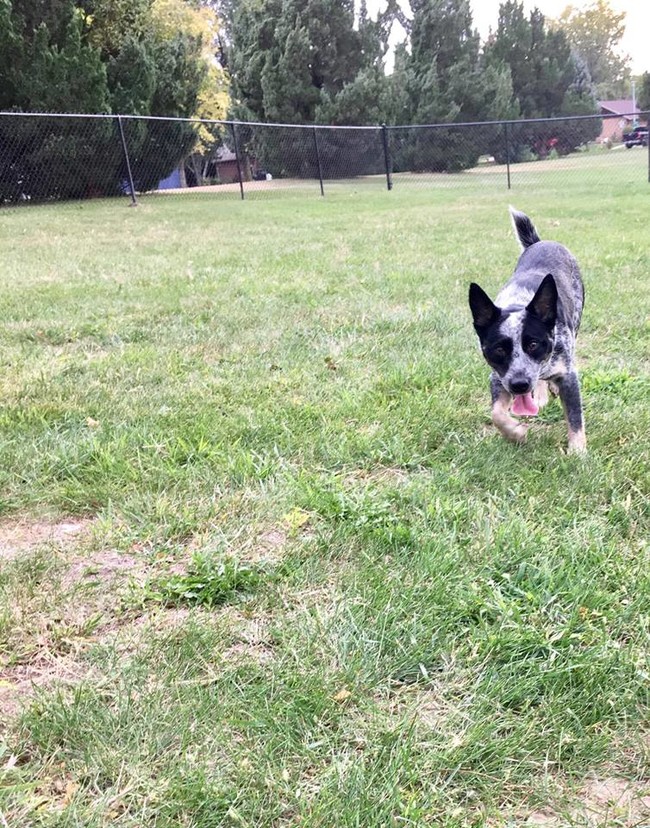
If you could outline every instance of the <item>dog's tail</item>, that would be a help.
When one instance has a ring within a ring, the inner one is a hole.
[[[522,249],[522,251],[541,240],[531,220],[523,213],[510,206],[509,209],[514,230]]]

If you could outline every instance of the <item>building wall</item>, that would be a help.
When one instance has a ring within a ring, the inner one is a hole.
[[[228,161],[221,161],[217,163],[219,176],[221,183],[235,183],[239,181],[237,165],[236,160],[230,160]]]
[[[611,117],[603,120],[603,125],[601,133],[596,140],[601,144],[609,140],[613,143],[620,143],[622,140],[623,132],[630,130],[632,127],[632,118],[623,116]],[[610,111],[601,110],[601,114],[606,115],[611,115]]]

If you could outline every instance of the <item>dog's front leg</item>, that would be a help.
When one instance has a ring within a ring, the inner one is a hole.
[[[568,449],[569,453],[585,454],[587,449],[580,390],[578,375],[574,372],[568,372],[556,381],[561,402],[563,406],[568,427]]]
[[[493,373],[491,377],[492,415],[492,420],[494,424],[498,429],[508,440],[519,443],[524,443],[527,435],[528,426],[520,422],[511,416],[509,411],[512,400],[512,396],[508,393],[501,383],[497,374]]]

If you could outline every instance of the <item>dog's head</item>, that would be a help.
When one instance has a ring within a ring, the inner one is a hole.
[[[558,293],[553,275],[548,274],[542,281],[530,302],[523,308],[501,308],[495,305],[482,288],[473,282],[469,287],[469,301],[474,323],[484,357],[490,366],[497,372],[506,390],[515,396],[530,394],[537,384],[541,370],[552,354],[557,313]]]

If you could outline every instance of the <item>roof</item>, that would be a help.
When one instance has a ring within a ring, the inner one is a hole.
[[[216,151],[215,155],[218,162],[225,162],[232,161],[236,160],[236,155],[234,152],[224,145],[221,145]]]
[[[632,99],[618,99],[616,100],[603,100],[599,101],[599,104],[602,109],[606,109],[614,114],[639,114],[640,112],[638,106],[634,106]]]

